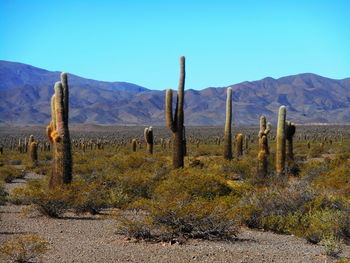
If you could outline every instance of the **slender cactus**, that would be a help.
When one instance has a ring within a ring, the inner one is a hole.
[[[259,145],[258,160],[258,164],[257,171],[258,175],[261,179],[266,177],[268,170],[268,162],[267,158],[269,153],[268,141],[267,137],[271,129],[271,125],[268,121],[267,125],[265,116],[261,116],[260,119],[260,129],[258,137],[259,137]]]
[[[69,102],[68,94],[67,73],[61,73],[61,82],[55,82],[55,93],[52,97],[51,102],[51,123],[47,127],[46,132],[53,149],[53,154],[52,171],[49,183],[49,188],[52,189],[61,184],[69,184],[72,179],[72,162],[71,145],[68,124],[68,100]],[[61,85],[63,81],[65,84]]]
[[[148,127],[150,128],[145,128],[144,133],[144,137],[146,144],[147,151],[149,154],[153,154],[153,148],[154,142],[153,131],[152,127]]]
[[[226,117],[224,135],[224,158],[231,161],[232,157],[232,109],[232,89],[230,86],[227,90],[226,110]]]
[[[286,127],[285,129],[286,123],[286,107],[282,105],[279,109],[278,120],[277,128],[276,147],[276,171],[278,175],[280,175],[284,173],[285,169],[285,165],[286,155],[285,156],[286,148]]]
[[[286,155],[289,161],[293,161],[294,160],[293,145],[293,137],[295,133],[296,129],[295,124],[289,121],[287,121],[286,124],[286,140],[287,142]]]
[[[173,92],[170,88],[166,92],[166,112],[165,110],[166,116],[166,123],[168,128],[172,131],[173,135],[173,150],[172,159],[174,169],[184,167],[184,151],[183,138],[184,116],[184,109],[183,111],[184,103],[184,96],[185,74],[185,57],[181,55],[180,60],[180,76],[178,90],[175,112],[173,113],[172,108]]]

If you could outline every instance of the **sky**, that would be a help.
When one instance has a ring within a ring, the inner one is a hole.
[[[244,0],[238,1],[230,0],[143,0],[77,0],[71,1],[59,0],[0,0],[0,60],[20,62],[49,70],[64,71],[87,78],[108,81],[124,81],[134,83],[150,89],[158,89],[177,88],[179,73],[179,57],[183,54],[186,58],[186,89],[198,89],[227,86],[244,81],[258,80],[269,76],[275,78],[301,73],[313,73],[327,77],[338,79],[350,77],[350,0],[332,0]]]

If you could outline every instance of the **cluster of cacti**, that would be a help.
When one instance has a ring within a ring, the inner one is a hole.
[[[260,130],[258,135],[259,141],[258,163],[257,169],[257,173],[260,178],[262,178],[266,177],[268,170],[268,153],[269,155],[268,139],[267,137],[271,130],[271,125],[268,121],[267,125],[265,116],[261,116],[260,119]]]
[[[53,152],[52,171],[49,183],[49,188],[52,189],[61,184],[69,184],[72,180],[72,160],[70,136],[69,132],[68,123],[69,96],[67,76],[67,73],[61,73],[61,82],[56,82],[54,88],[55,92],[51,99],[51,121],[47,128],[47,135],[50,142],[52,144]]]
[[[153,154],[153,150],[154,140],[153,131],[152,127],[148,127],[150,128],[145,128],[144,133],[144,139],[146,143],[146,147],[147,151],[149,154]]]
[[[184,105],[184,97],[185,75],[185,57],[181,55],[180,60],[180,76],[177,97],[176,105],[174,115],[172,108],[173,96],[173,92],[171,88],[166,91],[166,99],[165,103],[166,111],[165,109],[166,117],[166,123],[168,128],[172,131],[173,135],[173,149],[172,158],[173,168],[179,168],[184,167]]]
[[[230,86],[227,90],[226,109],[226,117],[224,135],[224,158],[228,160],[232,159],[232,111],[232,89]]]

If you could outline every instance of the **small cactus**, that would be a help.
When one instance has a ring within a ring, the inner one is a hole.
[[[55,82],[55,93],[52,97],[51,102],[51,123],[47,127],[47,135],[50,142],[52,144],[53,152],[52,173],[49,182],[49,188],[52,189],[61,184],[69,184],[72,179],[72,162],[71,145],[68,124],[68,95],[67,74],[62,72],[61,77],[61,82]]]
[[[184,133],[183,134],[184,122],[184,97],[185,75],[185,57],[181,55],[180,60],[180,75],[178,91],[175,111],[173,115],[172,106],[173,96],[173,92],[170,88],[166,92],[165,110],[166,116],[166,123],[168,128],[172,131],[173,135],[173,149],[172,158],[173,168],[175,169],[179,168],[184,167],[184,144],[183,146],[184,141],[183,137]]]
[[[137,148],[137,139],[132,139],[131,144],[133,153],[134,152],[136,152]]]
[[[286,140],[287,142],[286,155],[289,161],[293,161],[294,160],[293,145],[293,137],[295,133],[296,129],[295,125],[289,121],[287,121],[286,124]]]
[[[144,133],[144,137],[147,147],[146,145],[147,151],[149,154],[153,154],[153,148],[154,142],[153,131],[152,127],[148,127],[150,128],[145,128]]]
[[[38,164],[38,153],[37,148],[38,150],[38,144],[34,141],[32,141],[29,146],[29,149],[30,157],[33,167],[36,167]]]
[[[232,122],[232,89],[230,86],[227,90],[226,110],[226,117],[224,135],[224,158],[228,160],[232,160],[232,126],[231,128]]]
[[[283,174],[285,170],[286,150],[286,107],[282,105],[279,109],[278,120],[277,128],[276,147],[276,173],[279,175]]]
[[[242,133],[238,133],[240,134],[237,134],[236,139],[236,145],[235,143],[236,149],[236,156],[239,157],[243,155],[243,141],[244,135]]]

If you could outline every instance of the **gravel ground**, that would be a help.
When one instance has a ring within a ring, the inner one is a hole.
[[[322,255],[322,246],[310,244],[303,239],[292,236],[277,234],[246,229],[242,229],[236,241],[226,242],[191,240],[183,245],[163,243],[156,243],[134,242],[115,234],[115,220],[106,215],[92,216],[77,216],[73,214],[67,214],[61,219],[53,219],[42,216],[26,217],[20,212],[25,206],[6,205],[0,207],[1,218],[0,225],[0,244],[14,236],[27,234],[44,236],[50,244],[51,250],[43,257],[43,262],[47,263],[80,262],[170,262],[279,262],[287,263],[292,262],[333,262],[337,261]],[[9,190],[24,184],[25,180],[19,180],[14,183],[9,184],[5,187]],[[350,246],[345,246],[342,256],[350,257]],[[35,178],[31,174],[28,179]]]

